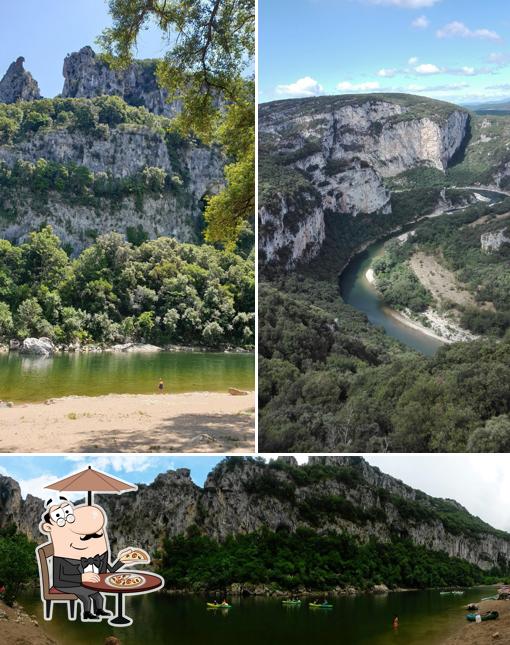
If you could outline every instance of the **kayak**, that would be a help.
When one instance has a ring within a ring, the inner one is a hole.
[[[440,595],[464,595],[465,592],[463,591],[442,591],[441,590]]]
[[[207,608],[214,609],[228,609],[232,607],[230,604],[221,604],[207,603]]]
[[[309,608],[318,608],[329,609],[333,608],[333,605],[332,604],[324,603],[309,603]]]
[[[283,600],[282,603],[284,605],[299,605],[301,604],[301,600]]]
[[[480,613],[480,616],[482,621],[493,620],[497,619],[499,617],[499,613],[496,611],[489,611],[481,615]],[[466,619],[471,622],[476,622],[476,616],[479,614],[471,613],[466,615]]]
[[[496,600],[498,599],[498,595],[495,595],[487,597],[481,599],[481,601],[492,600]]]

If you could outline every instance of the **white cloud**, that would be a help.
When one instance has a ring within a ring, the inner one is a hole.
[[[112,471],[118,473],[122,471],[126,473],[143,472],[154,466],[154,458],[149,455],[135,454],[116,454],[112,455],[105,455],[94,457],[85,457],[82,455],[66,455],[66,460],[73,462],[74,471],[77,471],[90,465],[94,468],[101,471]],[[172,468],[173,464],[170,462],[166,468]]]
[[[487,60],[490,63],[496,65],[500,65],[502,66],[510,62],[510,54],[501,52],[493,52],[488,55]]]
[[[349,81],[344,81],[337,84],[336,89],[343,91],[364,91],[375,90],[380,88],[379,82],[375,81],[364,82],[358,83],[352,83]]]
[[[287,85],[283,84],[276,87],[276,94],[283,96],[302,97],[316,96],[324,92],[322,85],[312,78],[308,76],[304,77],[299,79],[295,82]]]
[[[397,72],[397,70],[392,68],[381,68],[376,74],[380,77],[386,78],[390,78],[394,76]]]
[[[374,5],[393,6],[401,8],[410,9],[417,9],[427,7],[431,7],[442,0],[368,0],[369,3]]]
[[[454,21],[449,23],[442,28],[436,31],[437,38],[455,37],[470,38],[479,38],[493,40],[501,40],[501,37],[496,32],[486,29],[478,29],[472,30],[463,23],[459,21]]]
[[[427,28],[428,27],[430,23],[428,19],[425,15],[422,15],[412,21],[411,25],[416,28],[423,29]]]
[[[417,64],[419,60],[418,57],[410,57],[408,60],[408,64],[411,65],[415,65]]]
[[[413,69],[419,74],[426,75],[441,73],[441,69],[435,65],[433,64],[422,64],[417,66]]]
[[[25,498],[29,494],[40,498],[45,502],[50,499],[58,497],[59,493],[55,491],[44,488],[53,482],[57,479],[53,474],[44,474],[42,475],[28,479],[20,479],[18,482],[20,486],[22,497]],[[82,492],[65,492],[65,497],[71,500],[75,500],[83,497],[84,493]]]

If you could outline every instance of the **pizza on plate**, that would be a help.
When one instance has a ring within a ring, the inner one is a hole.
[[[106,583],[111,586],[117,588],[132,588],[137,587],[141,585],[145,582],[145,578],[138,574],[120,573],[111,575],[106,578]]]

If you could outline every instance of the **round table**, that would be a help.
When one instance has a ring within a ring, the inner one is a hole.
[[[116,574],[108,573],[98,574],[100,578],[98,582],[81,582],[82,586],[103,593],[111,594],[117,596],[116,607],[116,614],[108,620],[109,624],[115,626],[127,626],[132,624],[132,619],[124,614],[124,595],[129,594],[133,595],[138,594],[142,594],[158,590],[164,585],[164,579],[160,576],[156,574],[143,571],[122,570],[115,573],[118,574],[136,574],[145,577],[145,581],[142,585],[132,588],[119,588],[113,587],[106,582],[106,578]]]

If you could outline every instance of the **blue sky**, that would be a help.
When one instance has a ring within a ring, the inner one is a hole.
[[[373,91],[403,91],[456,102],[467,102],[510,97],[510,2],[504,0],[352,0],[259,0],[259,100],[264,101],[301,96]]]
[[[20,56],[25,56],[25,68],[30,71],[39,84],[43,96],[52,97],[60,93],[63,86],[62,68],[64,59],[67,54],[78,50],[85,45],[90,45],[97,51],[94,40],[111,22],[108,13],[106,0],[25,0],[16,2],[2,2],[2,18],[0,24],[0,79],[10,63]],[[140,58],[159,57],[164,51],[164,45],[156,29],[150,29],[142,32],[137,52]]]

